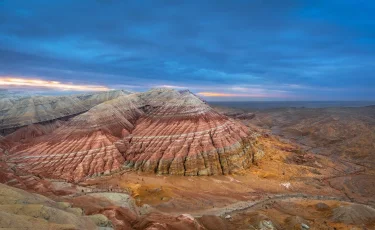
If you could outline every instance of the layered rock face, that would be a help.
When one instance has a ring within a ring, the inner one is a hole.
[[[32,138],[10,144],[8,161],[25,170],[43,176],[77,181],[89,176],[106,174],[120,169],[124,166],[149,173],[185,175],[213,175],[226,174],[247,168],[251,165],[253,158],[251,145],[247,128],[241,124],[212,110],[207,104],[188,91],[180,92],[168,89],[155,89],[147,92],[120,96],[113,100],[109,100],[94,107],[84,113],[78,115],[61,124],[53,131],[43,132]],[[13,142],[18,139],[13,137]]]
[[[147,97],[146,106],[149,106],[148,110],[137,122],[134,130],[129,135],[124,137],[124,141],[118,144],[120,151],[122,151],[127,165],[142,171],[164,174],[191,175],[209,175],[226,174],[241,169],[249,167],[252,161],[252,153],[249,142],[247,138],[248,134],[247,128],[215,112],[206,104],[194,95],[188,92],[165,91],[158,92],[158,94]]]
[[[66,179],[71,181],[75,180],[79,180],[87,176],[106,174],[121,168],[124,162],[124,158],[114,144],[117,141],[121,140],[122,133],[132,129],[134,121],[143,113],[132,104],[137,98],[133,95],[123,96],[101,104],[91,109],[85,113],[78,115],[68,121],[62,126],[47,135],[43,135],[28,141],[22,144],[18,144],[9,150],[11,154],[9,162],[16,164],[17,167],[45,177],[60,178]]]

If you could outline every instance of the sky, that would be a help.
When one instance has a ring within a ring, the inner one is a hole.
[[[98,91],[114,89],[124,89],[137,92],[157,87],[188,89],[208,100],[262,101],[267,100],[305,101],[316,100],[375,100],[375,2],[367,0],[313,0],[300,1],[288,0],[227,0],[151,1],[93,0],[0,0],[0,88],[11,90],[20,89],[32,92],[65,92]]]

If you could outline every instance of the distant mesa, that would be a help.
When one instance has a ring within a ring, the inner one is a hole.
[[[1,142],[8,151],[7,162],[14,163],[19,168],[46,177],[78,181],[88,177],[111,173],[125,167],[144,172],[150,173],[197,176],[202,175],[215,175],[228,174],[250,167],[253,159],[252,142],[247,127],[215,111],[206,103],[189,91],[178,91],[163,88],[151,90],[143,93],[128,93],[121,91],[112,91],[94,94],[64,97],[32,97],[20,100],[15,100],[10,99],[0,102],[1,116],[1,131],[12,129],[12,133],[2,138]],[[11,109],[14,105],[18,109]]]

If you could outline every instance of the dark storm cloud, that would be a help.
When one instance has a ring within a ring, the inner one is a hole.
[[[375,80],[373,76],[375,45],[375,4],[368,1],[225,1],[137,1],[103,0],[91,1],[3,0],[0,4],[0,75],[35,78],[73,82],[83,82],[107,85],[114,88],[127,87],[140,90],[155,86],[188,87],[196,92],[209,91],[229,94],[239,90],[246,95],[258,94],[262,98],[300,100],[320,100],[337,99],[350,100],[375,99]]]

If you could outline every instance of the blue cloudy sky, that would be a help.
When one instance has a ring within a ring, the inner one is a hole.
[[[367,0],[316,0],[296,1],[292,0],[204,1],[172,1],[72,0],[0,0],[0,88],[14,88],[8,79],[38,79],[44,81],[57,81],[61,85],[95,86],[113,89],[124,89],[139,91],[162,86],[179,89],[188,88],[209,100],[375,100],[375,2]],[[49,87],[30,84],[23,87],[29,90]]]

